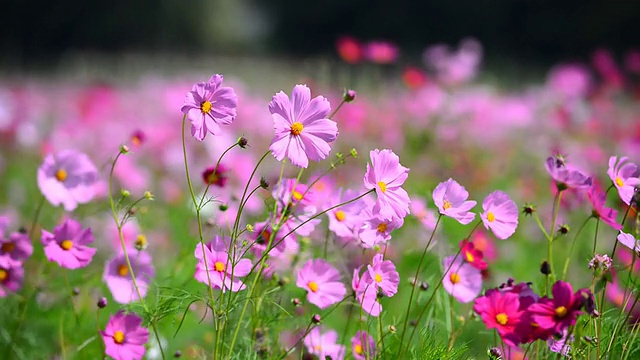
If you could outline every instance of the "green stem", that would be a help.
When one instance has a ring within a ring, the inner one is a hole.
[[[563,280],[566,280],[566,276],[571,258],[571,256],[573,252],[578,236],[592,217],[592,215],[585,220],[576,233],[572,241],[571,246],[564,265],[562,277]]]

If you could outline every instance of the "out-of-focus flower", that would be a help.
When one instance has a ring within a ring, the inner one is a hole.
[[[345,346],[337,343],[338,339],[338,333],[332,329],[322,333],[320,327],[314,327],[304,339],[304,344],[310,354],[315,355],[320,359],[324,359],[329,358],[333,360],[343,360],[345,353]]]
[[[371,166],[367,163],[367,169],[364,178],[364,184],[367,189],[375,189],[377,200],[373,208],[373,213],[380,213],[381,216],[389,219],[393,217],[403,218],[410,213],[409,205],[410,201],[408,194],[402,187],[408,176],[409,169],[401,165],[398,156],[392,151],[388,149],[380,150],[376,149],[370,152]]]
[[[394,63],[397,59],[399,55],[399,50],[397,46],[387,41],[372,41],[367,43],[364,51],[366,59],[372,62],[379,64],[389,64]]]
[[[467,303],[473,301],[480,293],[482,289],[482,275],[480,270],[465,262],[458,258],[454,260],[454,256],[450,256],[443,259],[443,265],[446,272],[443,278],[443,286],[445,290],[461,303]]]
[[[464,187],[460,185],[454,180],[450,178],[448,180],[439,184],[433,191],[433,197],[434,203],[438,208],[441,214],[455,219],[462,224],[469,224],[475,217],[475,213],[468,211],[476,205],[476,201],[467,201],[469,194]]]
[[[589,188],[592,184],[592,178],[585,175],[578,170],[567,167],[565,159],[561,156],[557,155],[548,157],[545,163],[545,167],[547,171],[556,182],[556,186],[560,189],[563,190],[567,188],[575,188],[582,189]]]
[[[355,292],[356,298],[361,305],[362,309],[370,315],[376,317],[381,313],[382,307],[377,298],[377,289],[373,282],[375,281],[370,276],[368,271],[363,273],[362,279],[359,274],[359,269],[354,269],[354,273],[352,283],[352,288]]]
[[[33,247],[27,234],[19,232],[14,232],[10,234],[8,238],[4,238],[4,230],[0,227],[0,266],[6,267],[17,266],[21,264],[33,254]]]
[[[139,300],[138,295],[133,283],[130,272],[124,253],[120,253],[106,263],[103,279],[109,288],[115,301],[119,303],[124,304]],[[128,252],[131,265],[136,278],[136,283],[142,297],[145,297],[152,278],[155,276],[155,270],[151,262],[151,257],[147,252],[130,249]]]
[[[220,125],[228,125],[232,123],[236,117],[237,97],[232,87],[222,87],[223,75],[215,74],[206,82],[201,82],[194,84],[191,91],[187,93],[184,103],[181,110],[187,117],[192,125],[191,132],[195,139],[199,141],[203,141],[209,131],[212,135],[217,135],[221,133]]]
[[[115,360],[139,360],[143,358],[146,350],[144,345],[147,343],[149,336],[149,331],[145,328],[141,326],[143,319],[134,313],[125,314],[122,310],[109,318],[109,320],[104,331],[99,331],[102,337],[105,345],[105,353]]]
[[[470,242],[466,239],[460,242],[459,246],[461,250],[460,254],[464,260],[476,268],[482,271],[487,270],[487,263],[483,259],[483,255],[482,251],[476,248],[473,242]]]
[[[373,337],[365,331],[358,331],[351,339],[351,346],[353,355],[356,360],[360,360],[371,359],[375,358],[376,350],[375,341]]]
[[[500,239],[505,239],[511,236],[516,230],[518,223],[518,207],[509,197],[506,193],[499,190],[488,195],[483,202],[482,206],[484,211],[480,216],[484,224],[485,228],[489,229]]]
[[[589,71],[584,65],[578,64],[563,64],[555,67],[551,70],[548,76],[547,83],[551,91],[567,100],[571,100],[585,97],[590,89],[591,85],[591,81]]]
[[[617,223],[616,220],[617,211],[611,208],[606,208],[606,194],[599,189],[597,185],[594,185],[589,189],[588,196],[592,206],[592,216],[599,219],[606,224],[610,226],[616,230],[622,230],[622,225]]]
[[[482,58],[483,52],[481,44],[477,41],[473,39],[465,39],[461,41],[458,51],[452,51],[447,45],[435,45],[428,48],[424,51],[423,59],[427,66],[434,69],[436,74],[436,78],[445,85],[457,85],[468,81],[474,78],[478,70]]]
[[[344,36],[339,38],[336,42],[336,47],[338,54],[343,61],[353,64],[357,63],[361,61],[363,57],[363,47],[359,41],[352,37],[348,36]]]
[[[326,308],[333,304],[337,303],[343,299],[346,294],[346,289],[344,285],[340,280],[340,275],[337,269],[323,259],[310,259],[297,274],[296,286],[303,289],[307,290],[307,300],[322,309]]]
[[[5,297],[10,293],[17,292],[22,286],[24,275],[24,270],[21,263],[16,264],[6,265],[0,265],[0,298]]]
[[[44,251],[48,260],[58,263],[59,266],[70,269],[75,269],[87,266],[91,261],[97,249],[85,246],[93,242],[94,238],[91,228],[82,229],[82,225],[78,222],[71,219],[67,219],[60,225],[54,228],[53,234],[43,229],[41,241],[44,246]]]

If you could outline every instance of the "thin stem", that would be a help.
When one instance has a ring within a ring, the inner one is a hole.
[[[553,283],[556,279],[555,272],[555,268],[553,263],[552,250],[553,246],[552,246],[555,235],[555,227],[560,206],[562,195],[562,191],[559,190],[555,196],[555,200],[554,202],[553,209],[552,222],[550,230],[548,234],[548,245],[547,260],[549,263],[550,269],[550,276]],[[549,293],[549,289],[547,289],[547,294]]]
[[[569,252],[567,256],[563,270],[562,279],[566,281],[566,276],[573,251],[578,236],[592,217],[592,215],[585,220],[576,233],[573,238]]]

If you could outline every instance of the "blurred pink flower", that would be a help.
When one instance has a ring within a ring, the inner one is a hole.
[[[427,66],[434,69],[438,80],[446,85],[457,85],[468,81],[474,78],[478,70],[483,54],[483,50],[481,44],[474,39],[465,39],[460,42],[458,51],[452,51],[448,46],[439,44],[430,47],[426,49],[423,55],[423,60]]]
[[[304,337],[304,344],[310,354],[315,355],[320,359],[324,359],[329,358],[333,360],[340,360],[344,359],[345,351],[345,346],[337,343],[338,339],[338,333],[332,329],[322,333],[320,327],[315,327]]]
[[[458,258],[454,260],[454,256],[450,256],[443,259],[443,266],[446,272],[443,278],[443,288],[458,301],[462,303],[467,303],[473,301],[480,293],[482,289],[482,275],[480,270],[465,262]]]
[[[24,275],[24,270],[21,263],[6,265],[0,265],[0,298],[5,297],[11,292],[16,292],[22,287]]]
[[[364,51],[365,53],[365,57],[370,61],[379,64],[389,64],[394,63],[397,59],[399,55],[399,50],[397,46],[387,41],[372,41],[367,43]]]
[[[16,232],[11,233],[8,238],[4,238],[4,232],[2,228],[0,228],[0,266],[6,267],[19,266],[28,258],[33,254],[33,247],[30,238],[26,233]]]
[[[124,253],[120,253],[111,259],[106,263],[103,278],[110,290],[115,301],[122,304],[127,304],[139,300],[139,298],[134,286]],[[147,252],[130,249],[128,252],[131,264],[141,296],[145,297],[152,279],[155,275],[155,270],[151,262],[151,257]]]
[[[547,84],[551,91],[567,100],[573,100],[579,98],[584,98],[588,93],[592,85],[590,75],[588,70],[584,65],[578,64],[562,64],[553,68],[548,75]]]
[[[373,337],[365,331],[358,331],[351,339],[351,346],[353,355],[356,360],[374,359],[376,354],[376,343]]]
[[[594,184],[588,191],[588,196],[592,206],[592,216],[599,219],[606,224],[610,226],[616,230],[622,230],[622,225],[616,222],[617,211],[611,208],[606,208],[606,193],[600,190],[598,186]]]
[[[341,59],[346,62],[352,64],[359,63],[362,59],[364,50],[362,44],[356,39],[352,37],[348,36],[341,36],[336,42],[336,49]]]
[[[93,234],[91,228],[82,229],[82,225],[78,222],[71,219],[67,219],[60,225],[54,228],[53,234],[43,229],[41,241],[44,246],[44,251],[48,260],[58,263],[59,266],[69,269],[75,269],[87,266],[91,262],[93,257],[96,252],[96,248],[92,248],[85,246],[94,241]]]

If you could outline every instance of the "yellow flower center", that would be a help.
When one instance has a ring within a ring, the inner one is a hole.
[[[147,246],[148,242],[146,237],[144,234],[140,234],[136,237],[135,246],[139,248],[143,248]]]
[[[216,263],[215,261],[214,267],[215,271],[219,272],[223,272],[225,270],[225,266],[222,262],[218,261]]]
[[[355,353],[359,355],[363,355],[364,353],[363,348],[361,344],[356,344],[353,349]]]
[[[298,122],[295,122],[291,125],[290,130],[291,134],[297,136],[303,131],[304,127],[302,123]]]
[[[60,247],[64,250],[68,251],[69,250],[73,247],[73,245],[72,241],[67,239],[67,240],[62,241],[62,244],[61,242]]]
[[[116,344],[123,344],[125,339],[125,336],[123,332],[119,330],[115,332],[113,336],[113,339]]]
[[[208,114],[211,110],[212,106],[211,102],[207,100],[207,101],[202,102],[201,106],[200,107],[202,113],[204,114]]]
[[[465,256],[467,261],[473,263],[475,259],[473,255],[469,252],[465,252]]]
[[[494,216],[493,212],[488,212],[487,215],[487,219],[490,223],[491,222],[495,221],[495,214]]]
[[[444,200],[443,205],[443,209],[446,210],[450,208],[451,208],[452,205],[451,204],[448,200]]]
[[[508,318],[506,314],[504,313],[500,313],[495,316],[495,318],[497,323],[501,325],[506,325],[508,321]]]
[[[318,284],[316,282],[312,281],[311,280],[308,284],[309,289],[313,292],[317,292],[318,288]]]
[[[380,189],[383,193],[386,192],[387,188],[387,187],[386,183],[385,183],[381,181],[380,180],[377,184]]]
[[[461,278],[459,274],[454,272],[452,272],[449,277],[451,283],[455,285],[461,281]]]
[[[15,248],[15,244],[12,242],[7,242],[2,244],[1,249],[3,252],[8,253],[12,252]]]
[[[624,186],[624,182],[623,181],[620,177],[616,177],[615,182],[618,187],[622,187]]]
[[[292,193],[293,198],[298,201],[302,200],[303,198],[303,194],[295,190]]]
[[[128,275],[129,271],[128,266],[125,264],[123,264],[119,266],[117,270],[118,274],[119,275],[124,277],[124,276]]]
[[[566,316],[567,312],[567,311],[566,307],[562,306],[560,306],[555,309],[555,313],[558,318],[562,318],[562,317]]]
[[[344,221],[345,217],[345,215],[344,211],[340,210],[337,210],[334,215],[336,220],[340,222]]]
[[[68,176],[67,172],[63,169],[59,169],[55,174],[55,178],[60,182],[64,182],[67,178]]]
[[[314,345],[313,347],[315,351],[319,351],[318,352],[322,350],[322,346],[318,344],[319,345]]]
[[[387,225],[386,223],[382,223],[377,226],[377,231],[380,232],[385,232],[387,229]]]
[[[8,278],[9,274],[6,270],[0,268],[0,282],[2,282],[6,280]]]
[[[539,324],[535,322],[530,322],[530,326],[534,328],[538,328],[539,326]]]
[[[382,278],[380,274],[376,273],[375,276],[375,281],[378,283],[382,282]]]

